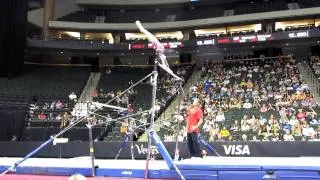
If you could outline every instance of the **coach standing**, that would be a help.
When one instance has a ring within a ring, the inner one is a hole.
[[[200,133],[200,127],[203,121],[203,112],[199,106],[199,100],[197,99],[196,98],[193,102],[192,106],[188,109],[187,116],[187,139],[188,147],[190,154],[191,157],[201,157],[201,153],[200,146],[198,138],[198,134]]]

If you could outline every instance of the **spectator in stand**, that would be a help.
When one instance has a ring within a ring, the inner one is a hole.
[[[246,99],[245,103],[243,104],[243,108],[247,109],[251,109],[252,107],[252,103],[249,102],[249,99]]]
[[[73,91],[69,96],[69,100],[72,101],[76,102],[77,100],[77,96]]]
[[[204,124],[203,127],[203,131],[206,132],[210,132],[211,128],[211,124],[210,120],[206,119]]]
[[[266,113],[268,110],[267,106],[266,106],[264,103],[260,109],[261,114],[262,113]]]
[[[311,127],[310,126],[309,124],[305,123],[303,128],[302,129],[302,135],[306,137],[311,138],[311,137],[316,135],[316,134],[315,130]]]
[[[103,97],[104,97],[104,91],[101,87],[99,90],[99,95]]]
[[[34,116],[34,112],[39,109],[39,107],[36,102],[34,102],[30,104],[29,113],[30,117],[32,118]]]
[[[128,83],[128,87],[130,87],[134,84],[133,81],[134,80],[130,80]]]
[[[258,140],[256,136],[253,136],[251,141],[254,142],[261,141],[259,140]]]
[[[43,111],[38,115],[38,119],[41,120],[46,120],[46,116]]]
[[[273,134],[272,137],[272,139],[270,140],[275,141],[279,141],[280,139],[278,134]]]
[[[69,108],[68,105],[67,101],[63,106],[63,109],[66,110]]]
[[[112,99],[113,97],[114,99],[115,95],[114,91],[111,91],[111,92],[107,94],[107,97]]]
[[[289,130],[284,131],[286,132],[284,136],[283,135],[283,140],[286,141],[295,141],[294,137],[293,136],[290,132]]]
[[[219,132],[219,134],[221,137],[222,138],[227,139],[230,135],[229,131],[224,125],[223,129]]]
[[[129,122],[128,124],[128,119],[125,120],[125,121],[121,123],[121,125],[120,132],[124,134],[126,134],[128,132],[128,128]]]
[[[297,137],[301,137],[302,136],[302,132],[301,125],[299,124],[295,124],[292,129],[292,135],[296,138]]]
[[[59,121],[60,121],[62,117],[61,116],[59,113],[56,117],[56,120]]]
[[[247,135],[245,134],[244,134],[241,136],[242,140],[243,141],[247,141],[248,139]]]
[[[112,72],[110,67],[109,66],[106,70],[106,74],[111,74]]]
[[[62,119],[61,123],[60,128],[64,128],[68,126],[69,122],[69,114],[66,112],[65,112],[62,117]]]
[[[92,97],[98,97],[98,91],[99,90],[95,89],[92,94]]]
[[[276,117],[272,114],[271,114],[268,121],[269,124],[274,124],[276,121],[277,123],[277,121]]]
[[[55,104],[56,109],[60,110],[61,109],[63,108],[63,104],[59,101],[61,100],[57,100],[56,105]]]
[[[240,132],[241,128],[240,129],[239,121],[237,120],[235,120],[234,123],[231,124],[231,126],[230,131],[235,132]]]
[[[241,121],[241,131],[246,132],[250,131],[250,127],[251,129],[249,122],[249,118],[248,120],[247,115],[244,115],[242,120]]]
[[[50,106],[50,110],[55,110],[56,106],[56,102],[54,101],[53,101]]]
[[[259,131],[258,134],[260,137],[260,139],[264,139],[262,138],[267,137],[269,136],[268,129],[265,123],[261,122],[259,127]]]
[[[223,110],[222,111],[221,107],[217,113],[216,117],[215,122],[221,122],[225,121],[225,116]]]
[[[305,120],[305,114],[306,116],[305,112],[302,111],[302,109],[298,109],[298,112],[296,116],[297,118],[300,122]]]
[[[48,110],[50,106],[49,105],[46,101],[42,108],[44,110]]]

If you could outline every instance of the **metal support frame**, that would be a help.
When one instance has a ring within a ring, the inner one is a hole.
[[[176,160],[178,159],[179,145],[179,139],[180,125],[181,109],[181,105],[182,97],[184,93],[182,85],[182,82],[179,82],[178,97],[178,109],[176,118],[177,122],[176,133],[175,142],[176,140],[175,151],[175,155],[174,159]]]
[[[92,172],[91,172],[92,177],[96,176],[95,166],[94,162],[95,158],[94,151],[94,144],[92,132],[92,125],[87,125],[89,134],[89,149],[91,164],[91,168]]]
[[[164,54],[165,49],[163,46],[155,36],[143,27],[140,21],[136,21],[136,25],[140,31],[141,32],[146,35],[149,41],[155,46],[156,56],[154,66],[154,70],[153,72],[154,74],[151,80],[152,86],[153,84],[152,99],[151,116],[149,132],[154,130],[154,125],[156,100],[157,82],[158,77],[158,73],[157,71],[158,67],[165,71],[177,80],[182,82],[182,79],[173,73],[174,72],[170,69],[166,59],[166,56]],[[151,136],[148,132],[148,151],[146,160],[145,177],[146,178],[148,178],[149,168],[149,163],[151,155],[151,144],[152,138],[151,140]],[[178,173],[180,172],[178,168],[174,168]],[[184,179],[182,175],[181,174],[181,179]]]
[[[157,84],[158,74],[157,70],[158,66],[158,61],[156,57],[154,64],[153,76],[151,79],[152,87],[153,87],[152,91],[151,114],[150,125],[150,129],[154,129],[155,112],[156,100],[156,96]],[[151,141],[152,143],[151,137],[152,136],[148,135],[148,147],[146,163],[145,176],[145,178],[148,178],[149,167],[149,163],[151,156]]]

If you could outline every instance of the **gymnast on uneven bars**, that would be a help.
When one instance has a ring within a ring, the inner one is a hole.
[[[151,42],[153,47],[155,48],[159,64],[158,65],[164,70],[170,74],[175,78],[180,81],[182,80],[181,78],[174,74],[172,70],[171,70],[167,61],[166,58],[165,53],[164,55],[165,49],[163,45],[162,45],[156,37],[156,36],[151,33],[143,27],[140,21],[136,21],[136,26],[139,28],[140,32],[146,35],[149,42]]]

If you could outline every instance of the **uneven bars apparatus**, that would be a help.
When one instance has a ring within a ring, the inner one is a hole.
[[[46,146],[52,142],[60,136],[66,132],[71,129],[78,124],[84,121],[87,117],[91,115],[92,111],[91,113],[89,113],[85,116],[77,118],[76,119],[73,123],[66,127],[57,134],[56,135],[52,135],[48,140],[43,143],[38,147],[26,155],[23,159],[16,162],[11,166],[9,167],[4,171],[0,174],[0,177],[11,171],[15,171],[16,167],[17,167],[26,160],[34,155]],[[117,98],[121,96],[128,91],[146,79],[152,76],[154,74],[152,73],[151,73],[146,76],[124,91],[113,98],[106,103],[104,104],[98,103],[99,107],[92,112],[94,113],[98,111],[99,110],[103,108],[101,107],[109,107],[113,108],[116,106],[107,105],[111,102]],[[90,129],[88,126],[89,130],[89,137],[90,135]],[[125,116],[127,117],[122,117],[120,118],[125,118],[130,116]],[[94,172],[92,172],[92,175],[94,175]],[[94,166],[93,162],[92,165],[93,166]],[[94,169],[94,167],[91,168]],[[92,160],[92,155],[91,158]]]
[[[148,149],[146,161],[145,178],[149,178],[149,163],[151,155],[151,141],[153,140],[164,159],[169,167],[170,168],[174,168],[182,180],[184,180],[185,179],[178,168],[174,163],[172,159],[168,153],[160,139],[154,130],[155,110],[156,93],[157,87],[158,72],[157,71],[158,66],[179,81],[182,81],[182,79],[173,73],[173,72],[170,68],[167,62],[166,57],[164,54],[165,49],[164,47],[155,36],[143,27],[140,21],[136,21],[136,25],[141,33],[145,34],[147,37],[148,41],[152,43],[152,44],[155,48],[156,52],[156,56],[154,64],[153,78],[151,78],[151,83],[153,87],[152,94],[152,101],[150,127],[148,131]]]
[[[127,110],[127,109],[109,105],[108,104],[118,97],[122,95],[141,82],[150,77],[151,77],[151,82],[153,86],[152,102],[151,115],[150,127],[148,131],[148,151],[146,163],[146,170],[145,177],[148,177],[149,163],[150,158],[151,154],[151,140],[153,140],[163,156],[169,167],[173,167],[178,173],[182,180],[184,180],[184,178],[180,171],[174,163],[172,159],[166,150],[163,144],[156,133],[153,129],[154,125],[155,113],[155,107],[157,84],[158,75],[157,68],[158,66],[179,81],[182,81],[182,79],[173,73],[173,72],[168,66],[164,52],[164,48],[160,42],[156,39],[157,38],[145,29],[143,27],[139,21],[137,21],[136,24],[141,32],[147,35],[149,40],[156,45],[157,58],[155,60],[154,71],[136,83],[126,90],[116,96],[110,100],[106,104],[98,103],[94,103],[99,106],[95,111],[89,113],[85,116],[76,119],[76,121],[68,126],[57,134],[51,137],[37,148],[28,154],[21,160],[16,162],[0,174],[2,176],[7,173],[14,170],[22,163],[34,155],[38,152],[43,148],[55,140],[60,136],[81,122],[85,120],[93,113],[99,110],[103,107],[106,107],[121,110]],[[88,124],[87,126],[89,130],[89,136],[90,146],[89,150],[91,158],[92,172],[92,176],[95,176],[94,158],[94,154],[92,132],[92,125]],[[129,116],[125,116],[118,119],[124,118],[131,117]],[[158,63],[160,59],[161,63]]]

